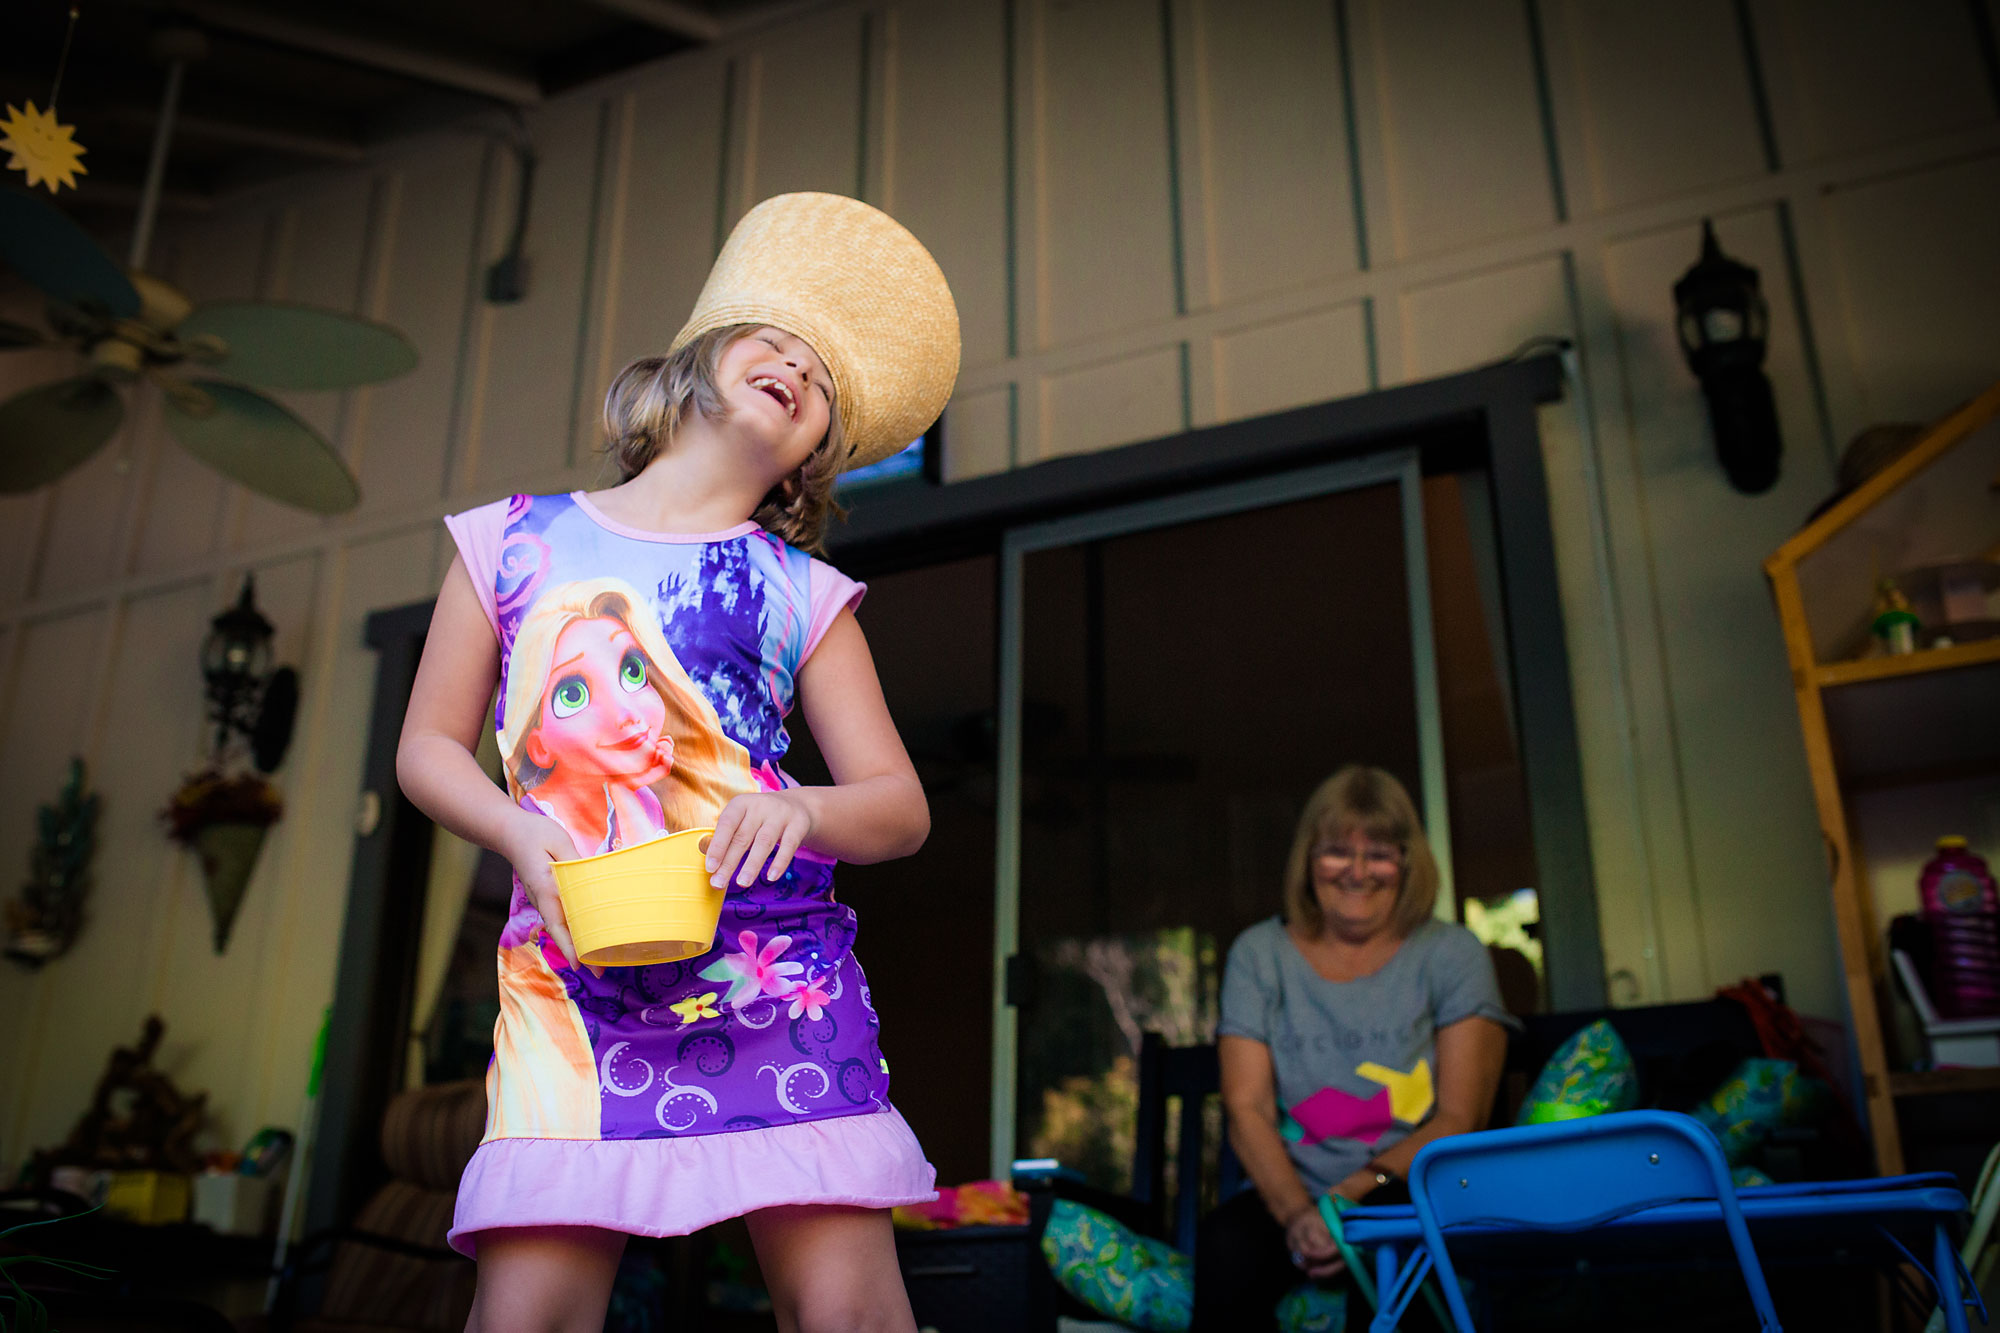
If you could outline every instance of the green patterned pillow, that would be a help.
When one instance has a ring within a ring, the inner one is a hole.
[[[1344,1333],[1347,1321],[1347,1292],[1331,1291],[1309,1282],[1295,1288],[1279,1301],[1275,1314],[1280,1333]]]
[[[1821,1081],[1801,1073],[1796,1062],[1755,1056],[1744,1060],[1712,1095],[1690,1112],[1716,1135],[1731,1166],[1742,1165],[1778,1127],[1810,1124],[1821,1116],[1831,1093]]]
[[[1608,1021],[1600,1019],[1575,1032],[1550,1058],[1521,1107],[1516,1125],[1539,1124],[1635,1109],[1640,1101],[1635,1065],[1620,1036]]]
[[[1068,1200],[1056,1200],[1041,1239],[1042,1252],[1058,1283],[1074,1297],[1098,1312],[1136,1328],[1165,1333],[1179,1333],[1187,1328],[1191,1317],[1193,1276],[1191,1259],[1164,1243],[1141,1235],[1101,1212]]]

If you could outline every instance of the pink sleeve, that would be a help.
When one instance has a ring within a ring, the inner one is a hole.
[[[445,518],[444,522],[455,544],[488,620],[499,638],[496,598],[497,566],[510,500],[503,499]]]
[[[806,640],[799,658],[800,666],[804,663],[842,610],[857,609],[866,593],[866,585],[851,579],[823,561],[815,559],[810,564],[808,591],[809,617]]]

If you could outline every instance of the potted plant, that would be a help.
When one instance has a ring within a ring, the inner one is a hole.
[[[170,838],[199,855],[213,920],[216,953],[222,953],[269,827],[281,817],[284,805],[275,787],[261,775],[250,771],[227,772],[213,764],[188,776],[173,794],[161,815]]]

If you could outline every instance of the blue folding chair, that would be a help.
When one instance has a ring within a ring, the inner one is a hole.
[[[1474,1333],[1475,1327],[1447,1250],[1445,1233],[1455,1227],[1563,1232],[1586,1230],[1661,1205],[1695,1201],[1715,1201],[1763,1331],[1779,1333],[1780,1326],[1720,1148],[1711,1133],[1687,1115],[1646,1110],[1541,1125],[1456,1135],[1426,1144],[1413,1161],[1409,1185],[1425,1249],[1396,1274],[1394,1289],[1384,1291],[1374,1328],[1393,1328],[1433,1265],[1459,1333]]]

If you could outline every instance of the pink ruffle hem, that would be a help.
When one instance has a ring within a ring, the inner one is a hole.
[[[448,1244],[468,1257],[476,1257],[477,1233],[490,1228],[530,1226],[590,1226],[650,1237],[687,1234],[714,1223],[766,1207],[815,1204],[886,1208],[935,1200],[935,1172],[903,1117],[891,1110],[736,1132],[687,1137],[594,1141],[522,1138],[491,1140],[478,1148],[461,1178]]]

